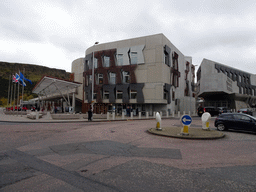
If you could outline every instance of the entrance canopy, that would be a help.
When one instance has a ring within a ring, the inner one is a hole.
[[[80,85],[81,87],[81,83],[64,80],[62,80],[47,76],[44,76],[37,84],[33,89],[32,92],[38,95],[40,100],[49,100],[59,98],[64,98],[65,101],[67,99],[64,97],[68,97],[68,99],[70,95],[74,97],[75,93],[77,93],[77,89]]]

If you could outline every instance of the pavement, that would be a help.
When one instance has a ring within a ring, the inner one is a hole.
[[[67,121],[72,123],[66,123],[46,120],[50,123],[23,123],[7,121],[9,117],[0,115],[5,122],[0,122],[0,192],[19,191],[94,191],[200,191],[255,191],[256,187],[255,177],[256,173],[256,138],[254,134],[249,134],[227,131],[224,138],[215,140],[192,140],[158,136],[147,133],[151,129],[155,129],[156,123],[155,119],[142,120],[108,121],[98,120],[93,122],[72,120]],[[179,118],[170,118],[161,120],[163,128],[181,128]],[[201,121],[199,117],[194,117],[189,132],[201,128]],[[210,122],[210,129],[214,131],[214,117]]]
[[[154,128],[150,128],[149,127],[148,132],[156,135],[163,136],[178,138],[183,139],[217,139],[222,138],[226,135],[223,133],[212,129],[206,130],[204,130],[200,127],[193,127],[193,129],[189,129],[189,134],[185,135],[181,134],[181,130],[182,126],[180,123],[180,125],[168,127],[165,127],[160,131]],[[0,110],[0,122],[19,123],[68,123],[85,122],[89,122],[88,119],[83,118],[75,119],[50,119],[46,116],[48,115],[43,115],[42,118],[38,119],[30,119],[25,115],[19,115],[18,113],[13,115],[5,115],[3,111],[3,107]],[[147,118],[143,118],[139,119],[138,117],[128,118],[123,119],[120,117],[116,116],[115,120],[99,119],[93,119],[93,122],[100,122],[121,121],[146,120],[154,119],[153,117]],[[181,118],[175,117],[163,117],[163,119],[179,119]],[[77,114],[78,116],[81,114]],[[196,118],[198,118],[197,115]]]

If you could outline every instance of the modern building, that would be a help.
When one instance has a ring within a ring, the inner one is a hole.
[[[148,111],[151,116],[155,110],[170,114],[174,111],[195,112],[195,97],[194,89],[195,67],[192,63],[192,58],[184,56],[163,34],[157,34],[148,36],[124,40],[101,44],[96,44],[86,50],[85,58],[76,60],[72,64],[72,73],[74,73],[75,81],[83,83],[82,113],[86,113],[93,103],[94,112],[99,113],[105,113],[109,111],[114,111],[118,114],[129,112],[133,108],[133,114],[137,115],[139,111],[143,114]],[[82,96],[79,92],[80,97]]]
[[[203,60],[197,72],[197,96],[203,98],[204,102],[204,106],[227,107],[231,109],[239,110],[240,108],[251,107],[255,107],[256,99],[256,75],[245,72],[210,60],[204,59]]]

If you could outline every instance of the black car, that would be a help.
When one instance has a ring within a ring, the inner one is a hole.
[[[218,109],[212,106],[208,106],[206,107],[199,107],[197,111],[198,112],[198,116],[201,117],[204,112],[209,112],[211,115],[212,116],[220,114],[219,113],[219,111],[217,110]]]
[[[219,112],[219,114],[225,113],[227,113],[231,112],[228,108],[224,107],[219,107],[217,108]]]
[[[248,114],[252,116],[253,115],[253,111],[249,108],[241,108],[243,109],[239,109],[238,112],[239,113],[243,113]]]
[[[222,113],[224,114],[220,114],[215,120],[215,127],[220,131],[231,129],[241,130],[250,131],[256,132],[256,118],[246,114],[242,113]]]

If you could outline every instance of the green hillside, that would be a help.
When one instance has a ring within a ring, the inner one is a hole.
[[[44,76],[48,76],[66,80],[70,80],[70,73],[60,69],[50,68],[42,66],[31,64],[11,63],[5,62],[1,62],[0,60],[0,100],[5,100],[2,98],[8,98],[8,94],[9,80],[10,76],[15,75],[17,72],[19,75],[19,71],[22,72],[25,77],[26,78],[31,80],[32,81],[32,85],[28,82],[26,82],[26,86],[24,90],[24,94],[28,95],[26,96],[32,95],[32,90],[39,80]],[[34,98],[37,95],[33,95]],[[1,106],[1,101],[0,104]]]

